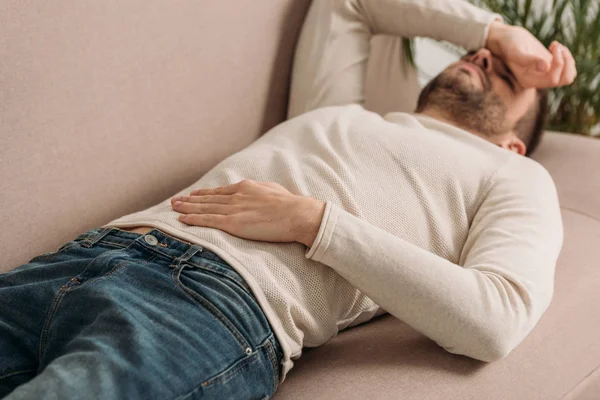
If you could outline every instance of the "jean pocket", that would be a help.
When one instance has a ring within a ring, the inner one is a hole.
[[[255,297],[251,289],[243,277],[230,267],[228,266],[212,260],[202,259],[202,261],[197,261],[193,262],[188,260],[184,264],[192,268],[200,271],[200,273],[205,273],[212,274],[220,279],[224,279],[236,285],[245,291],[249,296]]]
[[[243,335],[237,327],[245,322],[244,320],[253,317],[253,310],[245,303],[250,300],[248,295],[237,284],[233,284],[231,280],[226,280],[221,277],[201,272],[189,265],[183,264],[174,269],[171,274],[172,280],[180,291],[191,300],[212,314],[231,334],[246,354],[250,354],[254,347],[251,340]]]
[[[273,378],[274,382],[273,393],[277,390],[280,382],[280,378],[281,368],[280,357],[278,356],[276,347],[274,341],[273,343],[274,337],[273,332],[265,342],[265,348],[273,369]]]

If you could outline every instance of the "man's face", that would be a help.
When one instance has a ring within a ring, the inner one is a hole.
[[[489,138],[497,137],[513,130],[516,124],[536,101],[536,89],[524,89],[500,58],[493,55],[486,49],[481,49],[476,52],[471,52],[449,66],[430,82],[422,92],[419,100],[420,108],[434,107],[448,114],[450,118],[460,126],[468,130],[477,132]]]

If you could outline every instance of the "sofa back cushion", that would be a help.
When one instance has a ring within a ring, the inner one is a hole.
[[[310,0],[238,0],[231,2],[216,0],[190,1],[132,0],[124,2],[102,2],[87,0],[65,3],[23,2],[19,0],[0,1],[0,163],[0,253],[3,257],[0,272],[9,270],[44,252],[51,251],[80,233],[123,215],[149,207],[192,184],[203,174],[228,155],[245,147],[270,128],[285,118],[290,71],[294,47]]]

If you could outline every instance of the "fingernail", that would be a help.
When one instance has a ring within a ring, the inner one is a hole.
[[[178,206],[182,204],[182,202],[181,201],[177,201],[173,204],[176,206]]]

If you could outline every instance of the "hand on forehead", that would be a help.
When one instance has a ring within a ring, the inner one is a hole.
[[[478,51],[471,51],[461,58],[464,61],[476,62],[477,58],[473,56],[478,53],[484,53],[479,62],[484,72],[488,73],[492,71],[502,79],[503,79],[515,94],[525,89],[520,83],[519,81],[508,65],[500,58],[487,50],[480,50]],[[488,67],[488,57],[490,64]]]
[[[547,50],[530,32],[523,28],[504,24],[497,21],[491,24],[486,47],[505,64],[514,75],[523,88],[552,88],[572,84],[577,74],[575,61],[568,48],[554,40]]]
[[[462,61],[477,65],[490,83],[490,88],[506,107],[506,120],[511,122],[513,125],[524,116],[536,101],[536,88],[524,88],[520,83],[508,65],[499,57],[493,54],[487,49],[483,48],[476,51],[471,51],[462,57]]]

